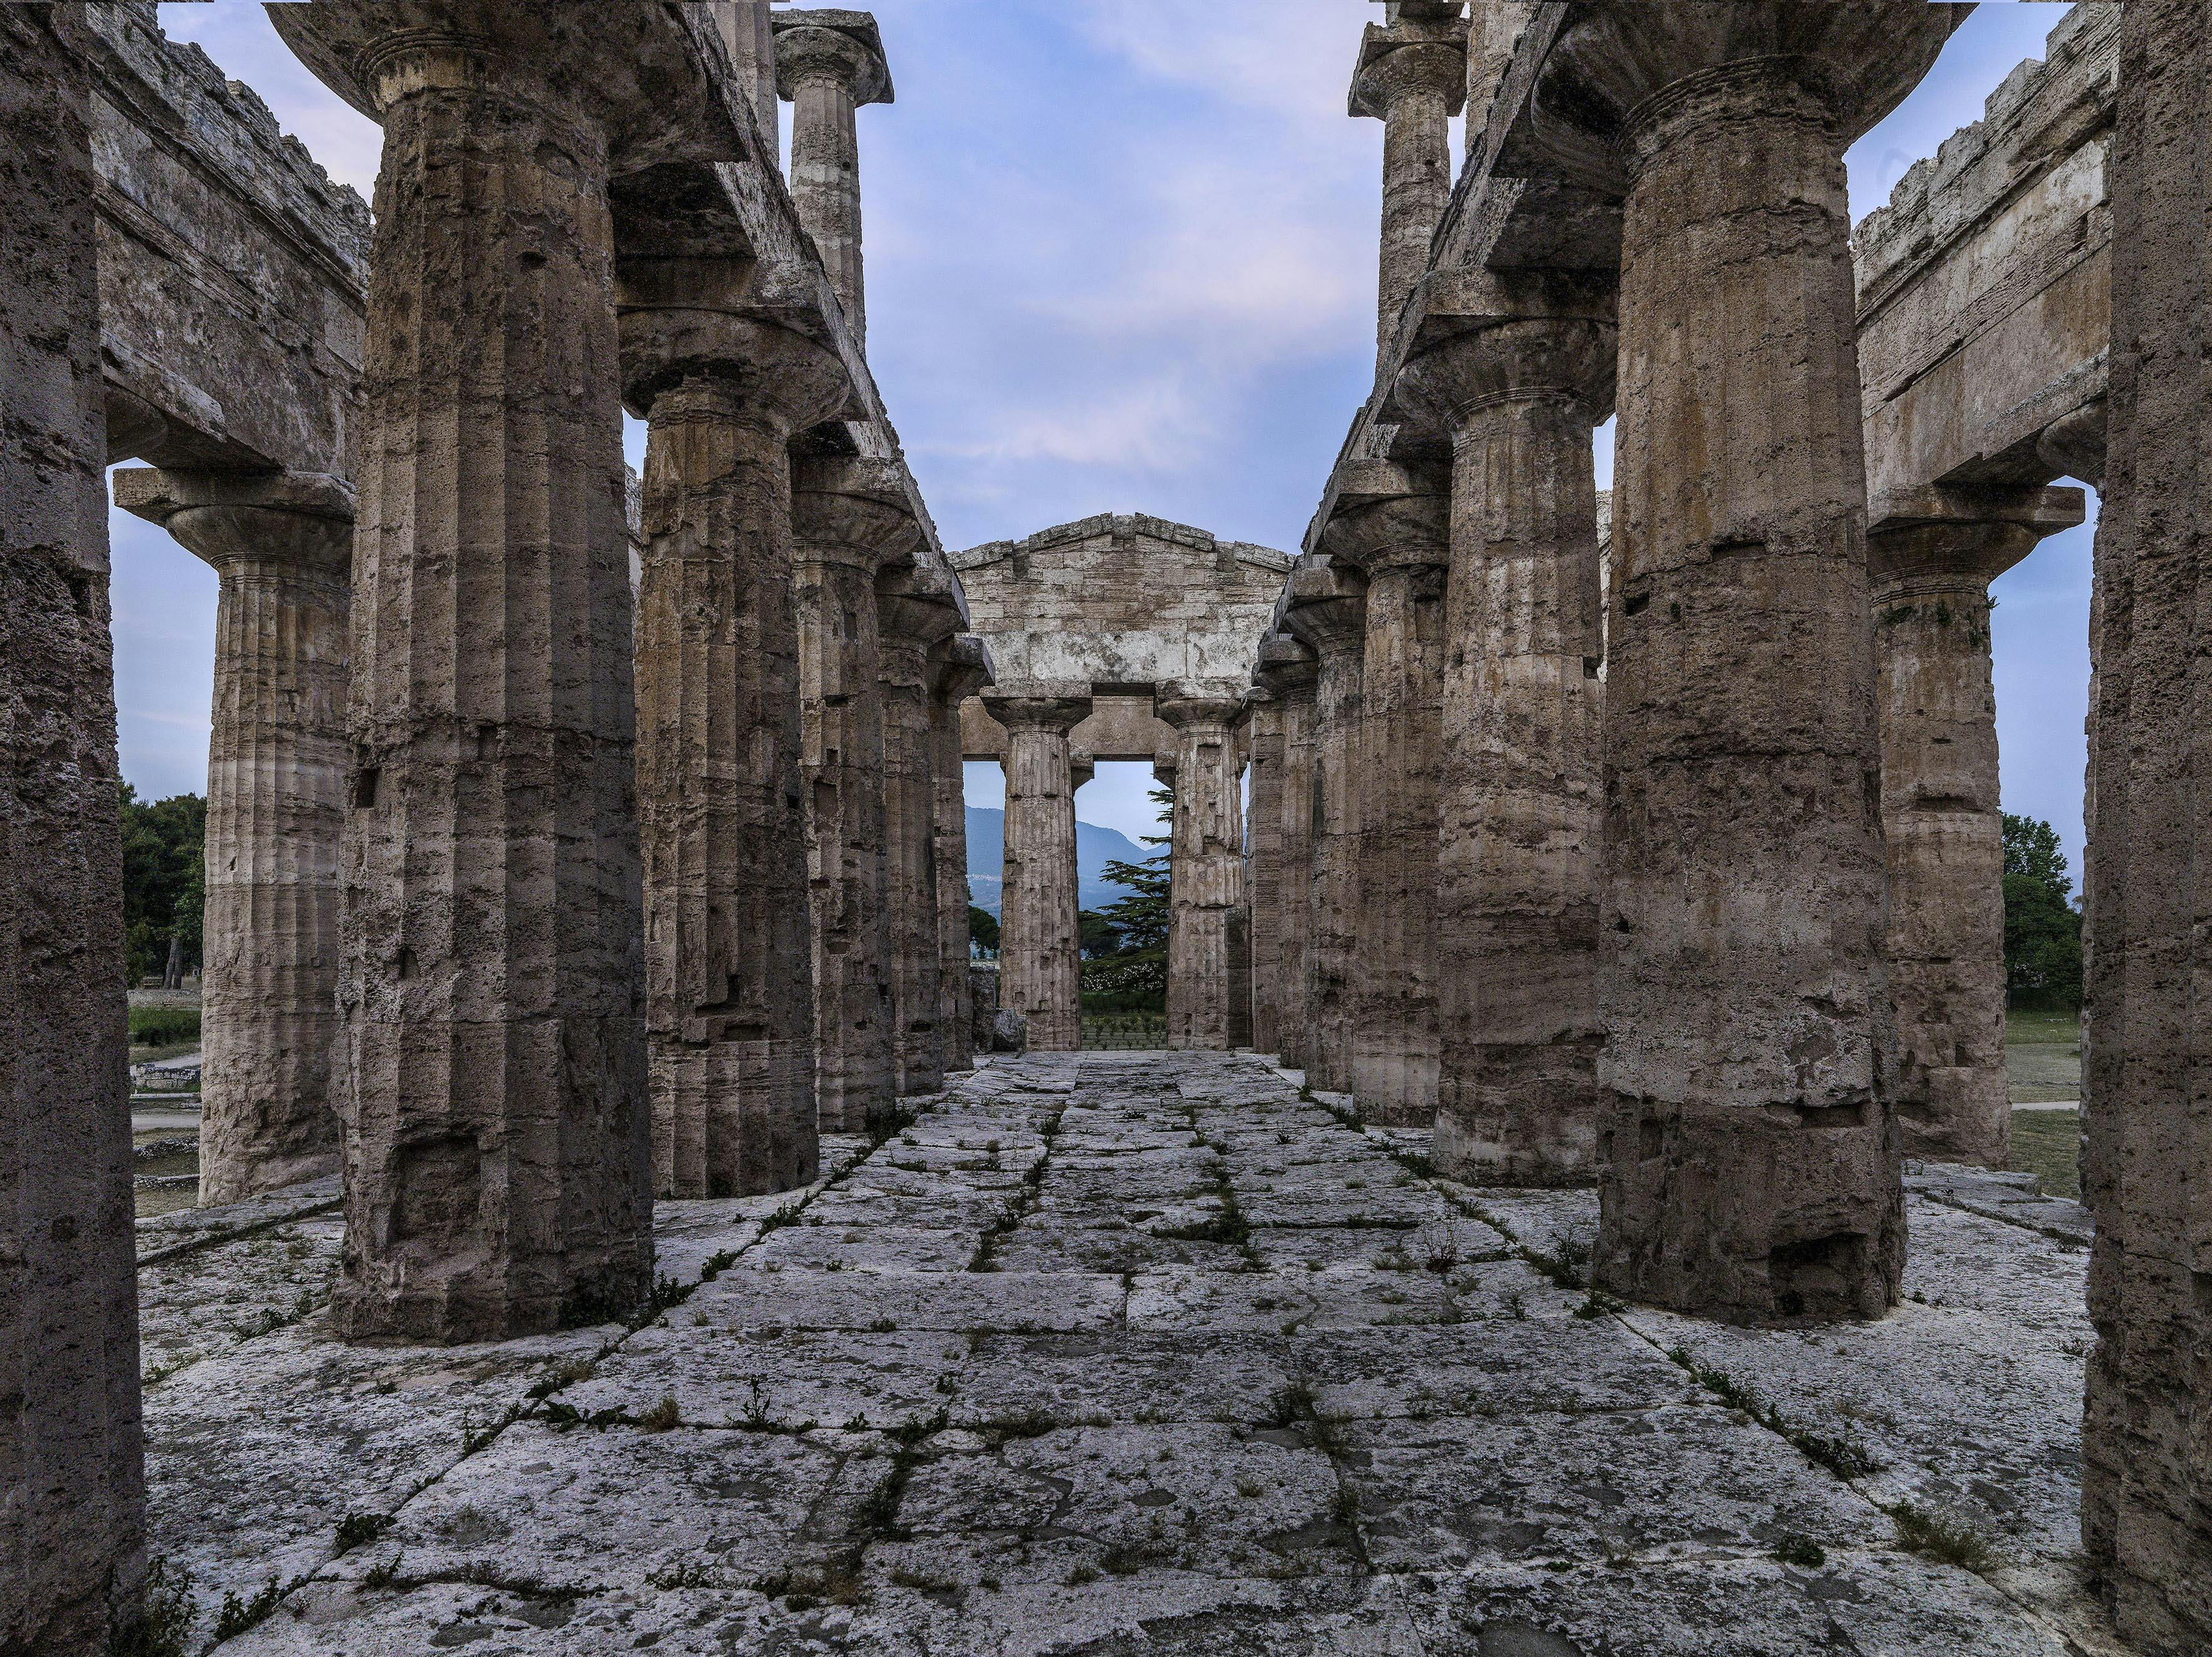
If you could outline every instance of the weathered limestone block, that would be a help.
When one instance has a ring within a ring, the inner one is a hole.
[[[2176,1657],[2212,1648],[2212,1471],[2204,1453],[2212,1311],[2212,1194],[2205,1181],[2212,1108],[2204,1082],[2206,934],[2203,878],[2208,841],[2203,750],[2211,666],[2203,621],[2212,579],[2212,516],[2205,490],[2212,428],[2204,367],[2212,349],[2212,242],[2204,231],[2212,189],[2212,18],[2188,0],[2136,0],[2124,9],[2114,191],[2113,317],[2110,444],[2098,549],[2091,839],[2088,850],[2084,1193],[2097,1224],[2087,1296],[2099,1339],[2090,1360],[2084,1430],[2083,1540],[2126,1637],[2148,1657]]]
[[[1336,562],[1364,571],[1367,578],[1359,750],[1354,787],[1358,794],[1358,932],[1349,1089],[1372,1119],[1389,1125],[1429,1126],[1436,1114],[1439,1055],[1437,1005],[1437,774],[1440,759],[1444,577],[1449,555],[1449,492],[1443,476],[1379,462],[1363,462],[1339,470],[1338,511],[1324,531],[1324,543]]]
[[[712,9],[761,132],[763,152],[772,164],[780,151],[773,15],[769,0],[712,0]]]
[[[884,705],[874,584],[884,567],[911,558],[920,533],[902,495],[888,489],[884,463],[833,457],[805,459],[795,467],[793,489],[802,737],[816,1013],[816,1104],[820,1128],[854,1133],[891,1109],[896,1089],[896,1019],[886,829]]]
[[[1359,967],[1362,709],[1367,584],[1356,571],[1336,568],[1324,556],[1303,560],[1289,580],[1285,623],[1319,659],[1315,695],[1311,809],[1312,871],[1305,996],[1306,1073],[1313,1087],[1340,1091],[1349,1088]]]
[[[115,728],[104,492],[104,435],[88,101],[79,9],[9,7],[0,12],[0,383],[7,440],[0,443],[0,1132],[7,1146],[0,1241],[0,1450],[8,1490],[0,1514],[0,1647],[63,1657],[103,1657],[135,1622],[145,1566],[138,1350],[125,1044],[124,962]]]
[[[1387,350],[1407,300],[1429,264],[1431,241],[1451,196],[1454,168],[1448,122],[1465,105],[1468,27],[1459,3],[1420,0],[1399,6],[1389,24],[1366,26],[1349,102],[1350,115],[1382,119],[1385,128],[1377,349]]]
[[[805,798],[802,788],[799,636],[796,612],[790,436],[833,410],[847,387],[843,367],[822,345],[744,312],[747,272],[738,265],[670,260],[624,268],[622,324],[628,402],[650,422],[644,507],[649,544],[638,605],[639,805],[646,856],[647,1025],[652,1045],[654,1188],[669,1196],[741,1194],[787,1188],[813,1179],[818,1159]]]
[[[936,863],[938,801],[934,778],[931,652],[957,633],[961,622],[957,586],[948,571],[909,568],[880,578],[877,587],[885,721],[884,789],[889,901],[898,1091],[902,1095],[941,1091],[945,1078],[939,873]]]
[[[1309,1011],[1305,989],[1313,913],[1314,853],[1315,689],[1320,665],[1314,652],[1294,638],[1276,634],[1261,642],[1256,678],[1269,691],[1275,721],[1279,775],[1271,786],[1275,822],[1267,834],[1257,769],[1254,784],[1254,927],[1255,1048],[1274,1052],[1285,1067],[1301,1067],[1307,1062]],[[1261,1032],[1261,1019],[1267,1019],[1273,1043]]]
[[[1167,1043],[1171,1048],[1225,1050],[1231,1047],[1232,971],[1231,921],[1243,898],[1243,838],[1237,750],[1231,728],[1239,704],[1232,688],[1174,683],[1160,688],[1156,712],[1177,733],[1175,797],[1170,834],[1170,911],[1166,998]]]
[[[1887,950],[1899,1053],[1895,1103],[1908,1156],[2003,1167],[2009,1154],[2011,1118],[2003,1045],[2006,1002],[2002,832],[1991,659],[1990,582],[2024,557],[2040,538],[2082,522],[2085,504],[2080,489],[1968,490],[1939,487],[1875,502],[1868,541],[1876,657],[1888,903]]]
[[[208,798],[199,1202],[222,1205],[337,1171],[341,1140],[331,1083],[337,1052],[341,899],[337,867],[345,815],[347,650],[354,534],[352,489],[337,479],[317,476],[171,473],[136,468],[114,474],[115,503],[156,523],[217,570],[220,580]]]
[[[969,910],[968,852],[961,706],[992,681],[989,657],[981,640],[963,634],[949,640],[932,664],[930,735],[941,1002],[942,1064],[947,1071],[969,1069],[975,1048],[972,1037],[974,1021]]]
[[[1479,1185],[1567,1185],[1596,1179],[1598,866],[1601,837],[1601,604],[1591,419],[1610,398],[1615,343],[1610,294],[1589,283],[1541,276],[1451,270],[1425,283],[1423,329],[1395,393],[1452,442],[1451,564],[1445,605],[1437,887],[1439,1083],[1435,1155],[1440,1169]]]
[[[1000,1005],[1027,1020],[1027,1043],[1034,1052],[1074,1051],[1079,1042],[1080,1001],[1073,796],[1068,734],[1091,709],[1088,687],[1073,682],[1003,684],[984,697],[985,707],[1008,731],[1000,987]]]
[[[1279,1006],[1276,992],[1280,968],[1283,860],[1282,834],[1283,711],[1273,692],[1257,683],[1245,695],[1243,706],[1249,750],[1249,814],[1243,888],[1248,920],[1246,949],[1251,976],[1249,1046],[1262,1053],[1278,1053],[1279,1047]]]
[[[1521,34],[1536,8],[1528,0],[1471,0],[1469,39],[1467,69],[1467,121],[1465,140],[1468,155],[1474,156],[1481,146],[1489,110]]]
[[[1605,729],[1606,843],[1600,1002],[1606,1033],[1599,1281],[1623,1296],[1726,1317],[1875,1316],[1897,1300],[1904,1245],[1900,1148],[1890,1092],[1875,680],[1866,605],[1864,475],[1843,151],[1923,74],[1961,14],[1913,0],[1807,5],[1683,2],[1663,10],[1625,3],[1592,9],[1553,69],[1604,84],[1575,114],[1614,134],[1626,173],[1620,310],[1620,372]]]
[[[801,224],[813,239],[855,341],[865,344],[866,319],[857,110],[866,104],[895,102],[895,93],[876,20],[865,11],[817,9],[778,11],[773,15],[775,72],[780,96],[793,104],[790,185]]]

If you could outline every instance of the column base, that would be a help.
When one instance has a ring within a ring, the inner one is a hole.
[[[1462,1085],[1458,1103],[1439,1103],[1435,1120],[1433,1160],[1438,1173],[1468,1185],[1540,1189],[1586,1187],[1597,1184],[1600,1097],[1593,1071],[1601,1041],[1594,1038],[1486,1051],[1479,1060],[1480,1083]]]

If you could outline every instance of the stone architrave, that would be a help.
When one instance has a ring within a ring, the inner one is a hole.
[[[1534,274],[1450,270],[1425,282],[1422,329],[1395,393],[1453,445],[1450,567],[1445,604],[1437,885],[1439,1076],[1435,1154],[1439,1169],[1478,1186],[1592,1184],[1597,1177],[1598,878],[1601,833],[1601,601],[1592,439],[1593,415],[1610,401],[1615,345],[1611,294],[1592,282]]]
[[[2006,1000],[2002,830],[1992,672],[1990,582],[2024,557],[2040,539],[2083,522],[2085,501],[2080,489],[1966,489],[1936,487],[1876,501],[1870,513],[1869,560],[1880,712],[1882,807],[1888,895],[1887,951],[1899,1057],[1894,1100],[1908,1156],[2003,1168],[2009,1155],[2011,1118],[2004,1051]]]
[[[0,1445],[8,1484],[0,1539],[0,1648],[87,1657],[125,1648],[137,1619],[146,1551],[126,1055],[118,779],[103,470],[105,453],[87,42],[78,7],[0,8],[0,402],[8,432],[0,447],[0,1130],[7,1147],[0,1273]]]
[[[1305,990],[1306,1074],[1311,1086],[1342,1092],[1351,1085],[1361,927],[1360,902],[1362,704],[1367,583],[1355,570],[1336,568],[1327,556],[1308,556],[1294,569],[1288,583],[1285,626],[1319,659],[1315,692],[1310,820],[1312,857]]]
[[[1449,489],[1443,476],[1382,462],[1358,462],[1339,469],[1338,510],[1323,531],[1323,543],[1337,564],[1362,570],[1367,578],[1358,761],[1353,786],[1358,795],[1358,932],[1349,1089],[1364,1114],[1387,1125],[1426,1126],[1435,1120],[1439,1059],[1437,996],[1438,935],[1435,913],[1439,843],[1437,783],[1440,759],[1444,577],[1449,557]]]
[[[775,70],[779,95],[793,105],[789,185],[800,223],[813,239],[855,342],[866,344],[866,319],[857,109],[868,104],[895,102],[894,89],[877,22],[868,12],[840,9],[781,10],[773,15]]]
[[[957,633],[962,622],[957,586],[947,571],[910,567],[881,577],[877,586],[885,731],[884,787],[898,1092],[905,1096],[941,1091],[945,1080],[939,873],[936,864],[937,799],[933,770],[931,652]]]
[[[2212,421],[2204,371],[2212,354],[2212,240],[2204,234],[2212,168],[2212,20],[2194,0],[2130,0],[2122,21],[2113,188],[2112,351],[2107,462],[2098,544],[2087,915],[2083,1189],[2097,1226],[2088,1278],[2089,1310],[2099,1336],[2087,1369],[2082,1524],[2086,1553],[2127,1641],[2146,1657],[2178,1657],[2212,1648],[2212,1470],[2206,1462],[2207,1353],[2212,1350],[2212,1090],[2206,1086],[2208,934],[2203,871],[2212,853],[2203,753],[2212,682],[2204,621],[2212,592],[2212,503],[2206,492]]]
[[[1167,1045],[1175,1049],[1226,1050],[1231,1047],[1233,983],[1231,918],[1243,900],[1243,841],[1237,748],[1231,727],[1240,707],[1237,687],[1174,683],[1162,687],[1154,703],[1157,715],[1176,731],[1175,799],[1170,829],[1170,914],[1166,998]]]
[[[986,709],[1007,731],[1005,833],[1002,894],[1000,1006],[1026,1019],[1030,1051],[1074,1051],[1079,1043],[1080,1000],[1074,813],[1069,734],[1092,708],[1089,686],[1077,682],[1036,682],[1000,686],[983,697]]]
[[[961,727],[962,705],[992,681],[988,652],[981,639],[963,634],[947,640],[932,660],[931,715],[932,779],[934,803],[934,859],[937,876],[943,1064],[947,1071],[969,1070],[975,1049],[971,1037],[975,1021],[970,961],[969,902],[963,747]]]
[[[1480,151],[1486,128],[1487,114],[1519,39],[1536,8],[1528,0],[1470,0],[1470,31],[1468,54],[1465,147],[1470,160]]]
[[[1413,0],[1398,6],[1392,21],[1366,26],[1348,104],[1350,115],[1382,119],[1385,127],[1378,315],[1378,352],[1387,353],[1407,298],[1430,264],[1431,242],[1453,191],[1453,160],[1449,123],[1466,102],[1468,27],[1459,0]]]
[[[1320,667],[1314,651],[1285,634],[1261,640],[1255,677],[1270,693],[1278,732],[1279,774],[1273,791],[1278,823],[1271,840],[1261,839],[1260,792],[1256,776],[1254,789],[1255,903],[1254,907],[1255,1023],[1269,1009],[1274,1042],[1270,1050],[1255,1027],[1255,1046],[1274,1052],[1285,1067],[1304,1068],[1308,1051],[1306,980],[1313,908],[1314,853],[1315,691]],[[1275,896],[1265,902],[1258,895],[1263,886],[1272,886]],[[1263,862],[1261,847],[1273,847]]]
[[[1875,1316],[1897,1300],[1905,1239],[1900,1147],[1890,1094],[1875,675],[1867,605],[1864,460],[1843,149],[1917,82],[1963,13],[1913,0],[1844,0],[1824,5],[1683,0],[1664,10],[1616,0],[1581,14],[1551,60],[1582,89],[1599,64],[1610,78],[1566,116],[1604,128],[1626,174],[1604,771],[1607,806],[1600,1004],[1606,1032],[1598,1282],[1615,1293],[1686,1311],[1740,1318]]]
[[[336,1171],[342,1150],[331,1079],[337,1053],[341,902],[338,855],[345,815],[347,659],[355,507],[351,489],[330,476],[175,473],[135,468],[115,473],[116,504],[155,523],[218,572],[219,591],[206,828],[200,1204],[222,1205]]]
[[[1244,889],[1250,978],[1249,1044],[1259,1052],[1273,1053],[1279,1051],[1279,1003],[1276,992],[1280,974],[1284,823],[1281,797],[1283,763],[1283,711],[1273,692],[1257,683],[1245,695],[1244,709],[1249,739],[1249,802]]]
[[[842,364],[822,344],[746,310],[750,274],[737,262],[657,260],[624,268],[621,319],[627,402],[649,422],[644,513],[648,545],[640,594],[638,629],[639,804],[645,847],[646,934],[655,1189],[669,1196],[739,1195],[787,1189],[813,1179],[818,1164],[812,950],[801,755],[801,678],[789,444],[793,433],[832,414],[848,388]]]
[[[857,1134],[892,1110],[898,1087],[885,768],[885,709],[875,588],[883,570],[910,561],[921,538],[894,465],[880,461],[825,456],[796,463],[793,481],[800,705],[815,999],[817,1111],[821,1131]]]

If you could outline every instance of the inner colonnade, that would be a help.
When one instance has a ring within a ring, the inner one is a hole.
[[[270,8],[302,63],[385,134],[374,222],[236,94],[194,128],[234,147],[222,172],[294,258],[291,381],[228,408],[132,318],[165,280],[118,230],[160,174],[135,149],[128,77],[222,100],[164,58],[150,3],[125,0],[0,15],[0,349],[12,433],[1,463],[9,822],[0,848],[0,1083],[15,1144],[5,1332],[13,1478],[0,1646],[94,1654],[140,1622],[148,1554],[119,1028],[113,720],[100,469],[122,507],[164,525],[222,579],[210,799],[205,1204],[227,1204],[337,1172],[344,1218],[331,1320],[349,1344],[501,1342],[629,1317],[655,1290],[654,1199],[741,1198],[814,1187],[824,1137],[895,1133],[900,1106],[974,1066],[962,761],[1000,759],[1008,781],[1000,1001],[1041,1054],[1079,1045],[1074,789],[1101,760],[1145,759],[1174,780],[1168,1025],[1178,1049],[1257,1049],[1383,1128],[1434,1129],[1434,1171],[1468,1187],[1596,1187],[1594,1289],[1661,1311],[1754,1325],[1883,1319],[1907,1265],[1904,1161],[2001,1164],[2008,1131],[1988,583],[2086,510],[2070,476],[2105,489],[2094,651],[2086,1188],[2095,1225],[2081,1535],[2123,1636],[2159,1654],[2212,1642],[2201,1429],[2205,1334],[2194,971],[2194,610],[2203,551],[2204,162],[2212,22],[2197,0],[2075,6],[2037,64],[1852,234],[1843,151],[1914,88],[1970,7],[1907,1],[1575,5],[1399,0],[1364,32],[1349,109],[1384,126],[1377,374],[1296,557],[1148,517],[1105,516],[958,553],[943,548],[866,361],[857,109],[895,95],[875,21],[746,1],[547,9],[486,0]],[[620,453],[623,409],[650,432],[635,507]],[[1611,500],[1595,489],[1592,431],[1619,417]],[[794,106],[788,179],[775,143],[776,97]]]

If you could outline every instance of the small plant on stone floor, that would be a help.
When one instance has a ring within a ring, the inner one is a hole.
[[[1824,1566],[1827,1559],[1825,1550],[1812,1539],[1795,1533],[1785,1533],[1775,1547],[1774,1556],[1780,1563],[1807,1569],[1817,1569]]]
[[[700,1281],[703,1283],[713,1282],[724,1272],[737,1262],[739,1255],[736,1250],[724,1249],[709,1257],[702,1266]]]
[[[362,1582],[365,1589],[374,1591],[390,1587],[398,1580],[404,1558],[404,1551],[396,1551],[389,1560],[371,1567],[362,1576]]]
[[[234,1591],[226,1593],[212,1632],[216,1643],[246,1632],[266,1620],[291,1587],[298,1583],[284,1584],[273,1576],[251,1599],[241,1600]]]
[[[343,1553],[374,1542],[388,1531],[395,1521],[391,1514],[353,1513],[346,1515],[337,1526],[337,1538],[339,1552]]]
[[[1083,1587],[1097,1581],[1101,1573],[1098,1569],[1088,1564],[1078,1564],[1069,1571],[1065,1580],[1066,1585],[1072,1587]]]
[[[143,1594],[141,1615],[137,1622],[118,1631],[110,1643],[109,1657],[184,1657],[191,1648],[191,1632],[198,1618],[191,1591],[191,1573],[158,1557],[149,1564]]]
[[[1504,1302],[1510,1317],[1515,1320],[1526,1320],[1528,1316],[1524,1296],[1521,1290],[1510,1291],[1504,1297]]]
[[[666,1432],[681,1424],[682,1418],[678,1400],[673,1393],[666,1393],[652,1409],[638,1417],[637,1424],[643,1430],[653,1433]]]
[[[1942,1563],[1976,1572],[1983,1571],[1993,1563],[1993,1551],[1986,1535],[1976,1525],[1962,1518],[1919,1508],[1909,1502],[1900,1502],[1887,1509],[1896,1527],[1899,1544],[1905,1550]]]
[[[1584,1302],[1574,1308],[1575,1318],[1584,1320],[1592,1320],[1624,1312],[1627,1309],[1626,1303],[1601,1290],[1592,1289]]]
[[[771,1405],[764,1382],[759,1376],[749,1379],[749,1399],[740,1415],[746,1425],[757,1429],[764,1428],[769,1423]]]

